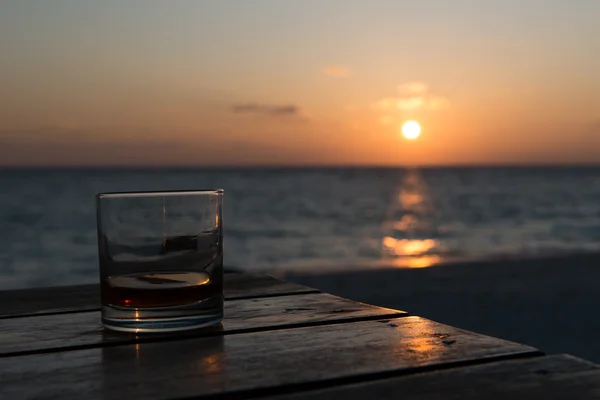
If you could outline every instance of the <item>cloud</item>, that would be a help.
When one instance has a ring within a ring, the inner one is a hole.
[[[323,73],[328,76],[336,78],[346,78],[351,76],[352,72],[348,67],[340,65],[330,65],[323,67]]]
[[[252,103],[247,104],[243,104],[235,105],[232,108],[232,112],[240,114],[257,114],[271,116],[298,116],[301,112],[300,108],[294,105],[263,105]]]
[[[439,110],[449,107],[449,102],[445,97],[432,93],[427,84],[417,81],[413,81],[402,84],[398,86],[398,95],[393,97],[388,97],[380,99],[373,104],[373,108],[382,111],[393,111],[397,110],[402,111],[433,110]]]
[[[412,81],[414,82],[410,82],[403,84],[399,85],[398,89],[400,93],[406,94],[409,95],[414,95],[423,94],[427,92],[428,91],[428,87],[425,83],[417,81]]]

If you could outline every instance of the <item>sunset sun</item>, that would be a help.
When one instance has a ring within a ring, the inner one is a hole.
[[[417,121],[408,121],[403,124],[403,125],[401,129],[403,135],[406,139],[413,140],[419,137],[420,136],[421,128]]]

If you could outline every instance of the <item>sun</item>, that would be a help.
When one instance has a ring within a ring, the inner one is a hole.
[[[417,121],[408,121],[403,124],[403,125],[401,129],[403,135],[406,139],[413,140],[419,137],[420,136],[421,128]]]

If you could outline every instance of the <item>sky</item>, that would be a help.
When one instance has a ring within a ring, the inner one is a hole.
[[[387,165],[550,164],[600,163],[600,0],[422,0],[249,0],[128,0],[2,0],[0,10],[0,165]],[[411,119],[421,125],[421,137],[409,141],[401,136],[401,125]]]

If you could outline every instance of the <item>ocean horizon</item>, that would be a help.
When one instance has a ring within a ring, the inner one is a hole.
[[[101,192],[225,188],[225,265],[246,271],[274,273],[322,273],[390,268],[420,268],[457,262],[556,256],[600,251],[600,166],[512,166],[392,167],[332,166],[172,167],[0,167],[0,184],[6,189],[0,196],[0,220],[4,226],[0,239],[0,277],[4,289],[96,282],[98,269],[94,194]]]
[[[389,170],[408,169],[428,170],[499,169],[600,169],[600,161],[596,162],[568,163],[480,163],[458,164],[432,164],[420,165],[416,164],[398,165],[388,165],[366,164],[362,165],[352,164],[224,164],[163,164],[159,165],[153,164],[76,164],[42,164],[38,165],[34,164],[21,165],[15,164],[0,165],[0,171],[15,171],[19,170],[28,171],[47,171],[66,170],[71,171],[76,170],[80,171],[93,170],[164,170],[168,171],[175,170],[221,170],[225,171],[246,169],[251,170],[314,170],[343,169],[347,170],[362,169],[370,170],[375,169]]]

